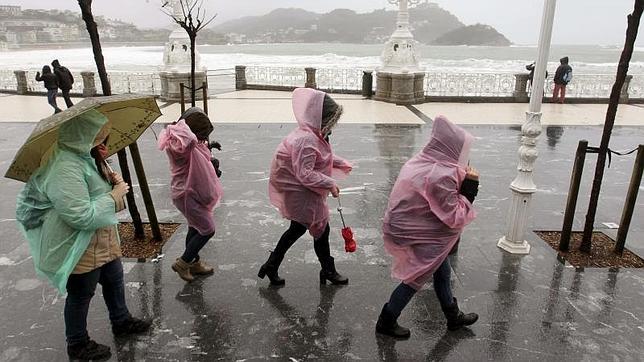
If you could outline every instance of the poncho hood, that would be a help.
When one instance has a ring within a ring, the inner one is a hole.
[[[323,110],[323,106],[325,94],[324,92],[309,88],[298,88],[293,92],[292,101],[293,112],[300,128],[307,130],[311,130],[319,134],[321,127]]]

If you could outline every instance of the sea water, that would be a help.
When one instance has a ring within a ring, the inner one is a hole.
[[[345,44],[326,43],[322,44],[262,44],[240,45],[198,45],[201,56],[201,63],[211,70],[232,68],[236,65],[278,67],[299,67],[376,69],[380,64],[380,56],[383,46],[378,44]],[[421,64],[428,72],[447,73],[526,73],[525,65],[531,63],[537,56],[537,46],[517,46],[507,47],[461,46],[420,46]],[[76,72],[96,69],[92,51],[89,46],[84,48],[17,50],[0,52],[0,67],[4,70],[38,70],[55,59],[59,59],[61,63]],[[552,74],[557,67],[559,57],[568,56],[576,74],[615,74],[621,51],[619,46],[552,45],[548,69]],[[154,72],[162,66],[163,46],[111,46],[107,44],[102,48],[107,69],[118,71]],[[630,66],[629,74],[644,74],[644,49],[636,48]]]

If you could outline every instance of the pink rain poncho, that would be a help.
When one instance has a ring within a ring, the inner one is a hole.
[[[317,238],[322,235],[329,219],[329,211],[326,200],[331,189],[336,183],[333,177],[341,177],[347,175],[351,170],[351,165],[345,160],[334,155],[330,145],[321,134],[322,112],[325,93],[320,91],[307,88],[298,88],[293,93],[292,104],[295,117],[298,123],[298,128],[292,131],[279,145],[274,156],[271,167],[269,187],[269,196],[272,204],[278,208],[284,218],[297,222],[306,226],[313,237]]]
[[[214,233],[215,225],[212,214],[213,209],[218,203],[223,193],[223,189],[210,160],[210,152],[206,144],[199,142],[183,119],[175,124],[167,126],[161,133],[158,142],[159,150],[165,150],[169,158],[171,170],[171,196],[174,204],[187,219],[189,226],[193,227],[202,235],[208,235]]]
[[[384,248],[393,256],[392,276],[419,290],[443,262],[458,239],[464,227],[477,217],[471,203],[459,191],[465,176],[469,153],[473,137],[463,129],[455,125],[441,115],[435,119],[430,140],[424,149],[407,162],[401,170],[390,196],[383,223]]]

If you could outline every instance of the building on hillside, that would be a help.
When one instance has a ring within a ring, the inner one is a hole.
[[[0,15],[11,16],[19,16],[21,13],[21,6],[4,5],[0,5]]]

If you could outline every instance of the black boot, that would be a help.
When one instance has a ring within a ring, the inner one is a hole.
[[[284,257],[279,255],[272,251],[268,259],[260,268],[258,273],[258,277],[262,279],[266,276],[270,279],[270,283],[273,285],[280,286],[285,285],[285,280],[279,277],[278,273],[278,269]]]
[[[320,272],[320,283],[325,285],[327,280],[331,282],[332,284],[337,285],[344,285],[348,284],[348,278],[341,275],[336,271],[334,263],[334,257],[330,257],[320,260],[322,268]]]
[[[67,353],[70,360],[81,360],[85,361],[94,360],[108,360],[111,356],[110,348],[107,346],[99,344],[92,340],[89,340],[85,343],[70,345],[67,346]]]
[[[468,326],[474,324],[478,319],[478,315],[475,313],[471,313],[465,314],[461,311],[459,309],[456,298],[453,298],[453,304],[446,306],[441,306],[444,314],[447,320],[447,328],[452,331],[457,330],[464,326]]]
[[[402,339],[406,339],[410,337],[410,330],[401,326],[397,324],[397,318],[390,313],[387,308],[387,302],[383,307],[377,322],[376,327],[376,332],[382,334],[396,338]]]
[[[124,321],[118,324],[113,324],[112,327],[113,334],[117,337],[121,337],[135,334],[139,334],[147,332],[150,328],[152,324],[150,321],[138,319],[130,316]]]

